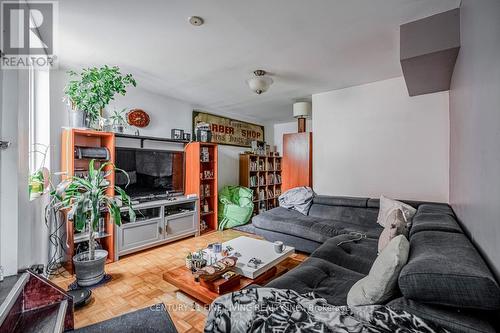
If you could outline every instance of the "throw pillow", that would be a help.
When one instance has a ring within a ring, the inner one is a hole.
[[[378,253],[380,253],[389,243],[393,238],[399,235],[403,235],[408,237],[408,226],[403,211],[399,208],[394,208],[389,214],[387,219],[388,225],[382,232],[379,237],[378,246]]]
[[[381,194],[380,200],[380,204],[379,213],[377,221],[381,226],[385,228],[388,224],[387,220],[391,211],[396,208],[400,208],[403,212],[408,224],[408,227],[410,227],[411,221],[417,210],[411,206],[402,202],[392,199],[386,197]]]
[[[347,299],[348,306],[356,306],[377,304],[381,304],[389,300],[396,292],[399,273],[408,260],[409,250],[409,243],[405,236],[399,235],[392,239],[387,246],[376,259],[373,264],[368,275],[355,283],[348,292]]]

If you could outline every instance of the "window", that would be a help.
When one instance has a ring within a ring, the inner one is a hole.
[[[49,76],[49,71],[30,68],[29,71],[29,134],[29,169],[31,174],[43,167],[50,168],[50,99]]]

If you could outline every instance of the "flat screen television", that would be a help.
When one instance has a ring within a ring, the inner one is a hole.
[[[129,186],[125,188],[127,181],[126,176],[120,172],[116,172],[115,180],[115,184],[123,188],[130,197],[135,198],[144,196],[165,194],[182,195],[184,192],[184,152],[180,151],[175,151],[157,150],[137,148],[129,148],[115,147],[115,161],[116,167],[126,171],[129,174],[130,182]]]

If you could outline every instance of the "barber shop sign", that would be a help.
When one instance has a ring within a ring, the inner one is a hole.
[[[198,123],[205,123],[209,124],[211,132],[211,142],[219,144],[246,147],[251,147],[251,142],[255,140],[258,141],[264,141],[264,126],[250,123],[225,117],[208,113],[197,111],[193,111],[193,133]]]

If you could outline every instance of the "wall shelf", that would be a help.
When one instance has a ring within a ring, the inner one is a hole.
[[[156,137],[148,136],[141,136],[128,134],[116,133],[115,136],[117,138],[133,139],[140,140],[140,147],[144,149],[144,141],[155,141],[173,143],[183,144],[183,145],[188,143],[191,141],[165,138]]]

